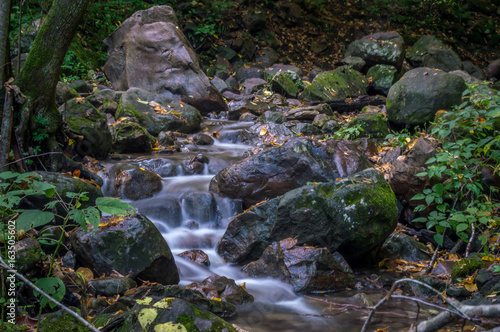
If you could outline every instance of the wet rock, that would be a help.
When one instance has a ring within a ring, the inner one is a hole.
[[[95,92],[91,95],[85,98],[89,102],[100,111],[104,113],[110,114],[114,116],[118,107],[118,104],[123,93],[123,92],[119,91],[115,91],[110,89],[100,90]]]
[[[420,297],[426,297],[430,298],[436,296],[436,293],[426,287],[419,284],[414,283],[410,282],[406,287],[412,291],[415,296]],[[422,282],[432,287],[440,292],[445,291],[447,287],[446,283],[436,278],[425,277],[417,279],[417,280]]]
[[[204,293],[209,298],[219,298],[231,304],[240,305],[254,301],[254,297],[250,294],[242,287],[236,284],[235,280],[213,274],[198,284],[192,284],[186,287]]]
[[[109,126],[112,135],[113,143],[113,151],[117,153],[131,153],[150,152],[155,144],[156,140],[152,135],[150,135],[146,129],[137,123],[120,119]]]
[[[200,154],[196,155],[198,156],[194,156],[188,160],[184,160],[182,163],[183,170],[185,174],[189,175],[198,174],[202,174],[205,170],[209,162],[208,158]]]
[[[136,88],[131,88],[122,95],[115,117],[117,118],[125,116],[133,118],[142,126],[148,130],[151,135],[156,136],[161,132],[171,130],[186,133],[192,133],[200,129],[201,116],[197,109],[187,104],[182,104],[178,101],[175,101],[164,96]]]
[[[100,227],[92,232],[85,232],[81,227],[72,233],[70,237],[72,247],[80,265],[91,269],[96,275],[109,274],[116,271],[133,279],[160,283],[166,285],[179,283],[179,276],[172,253],[164,238],[151,221],[142,215],[137,214],[126,217],[116,224],[105,227]],[[106,218],[101,221],[106,223]]]
[[[74,270],[76,266],[76,258],[73,252],[72,251],[68,251],[62,258],[61,262],[63,267],[72,269]]]
[[[238,120],[242,114],[249,112],[257,116],[261,115],[267,111],[276,111],[276,105],[263,102],[252,102],[248,100],[242,100],[240,101],[233,101],[228,104],[229,108],[228,115],[228,120]]]
[[[325,134],[334,134],[339,128],[340,130],[340,126],[337,121],[333,120],[329,120],[325,122],[321,128],[322,132]]]
[[[214,111],[226,111],[227,107],[221,95],[212,85],[202,69],[196,54],[179,28],[179,23],[172,8],[168,6],[156,6],[142,11],[138,11],[125,21],[104,41],[108,49],[107,60],[103,70],[115,90],[127,90],[132,87],[140,88],[173,100],[183,101],[195,107],[204,114]]]
[[[319,74],[312,83],[305,88],[301,95],[303,99],[326,101],[333,100],[339,100],[351,97],[357,97],[363,95],[365,95],[368,87],[368,80],[360,73],[345,66],[333,70]]]
[[[162,178],[157,174],[132,163],[121,163],[112,167],[109,171],[110,184],[108,190],[110,195],[136,200],[152,197],[162,189]]]
[[[29,273],[30,275],[39,270],[44,255],[39,242],[33,238],[26,238],[16,242],[14,246],[15,256],[15,269],[20,273],[25,274]]]
[[[201,265],[210,266],[210,262],[209,257],[206,253],[201,250],[196,249],[192,249],[178,254],[178,256],[188,260],[190,261]]]
[[[218,77],[214,77],[211,81],[211,84],[221,93],[222,93],[229,90],[230,88],[224,80]]]
[[[120,277],[116,278],[104,278],[96,279],[88,281],[89,291],[93,293],[105,296],[109,296],[122,295],[127,291],[137,286],[136,282],[130,278],[124,277]]]
[[[425,67],[439,69],[447,72],[455,70],[462,70],[462,62],[458,55],[441,41],[434,37],[428,35],[426,36],[422,36],[409,50],[407,58],[410,64],[414,67]]]
[[[84,138],[76,144],[76,152],[82,156],[91,155],[97,158],[104,158],[111,151],[112,141],[110,130],[108,128],[106,116],[99,111],[91,104],[84,99],[75,99],[70,100],[59,108],[68,129],[74,135],[78,135]]]
[[[169,177],[177,175],[177,165],[173,164],[170,160],[157,158],[158,159],[147,159],[140,162],[141,166],[163,177]]]
[[[193,230],[199,229],[199,227],[200,227],[198,222],[191,220],[186,223],[186,228]]]
[[[388,93],[390,88],[397,80],[398,74],[397,70],[394,66],[386,65],[375,65],[369,69],[367,73],[367,77],[372,78],[372,87],[373,92],[381,94],[386,96]]]
[[[245,266],[243,270],[252,277],[270,277],[281,280],[290,284],[294,287],[294,292],[328,291],[326,290],[341,290],[354,286],[354,277],[352,269],[339,253],[331,254],[327,248],[320,248],[297,246],[297,239],[288,238],[279,242],[275,242],[268,247],[264,251],[260,259]]]
[[[399,70],[402,66],[403,61],[405,54],[405,46],[403,37],[398,33],[394,31],[390,31],[388,32],[380,32],[368,35],[351,43],[346,51],[345,56],[360,57],[366,62],[364,69],[366,70],[375,65],[382,64],[394,66]]]
[[[289,191],[285,194],[255,206],[234,218],[229,224],[225,233],[217,245],[217,252],[228,262],[246,263],[259,259],[266,248],[272,243],[288,237],[297,238],[299,246],[305,244],[314,246],[325,247],[331,252],[339,251],[350,263],[360,259],[378,245],[382,243],[394,229],[397,223],[397,215],[396,198],[382,174],[374,169],[367,169],[354,175],[338,181],[306,186]]]
[[[389,237],[384,243],[381,248],[379,254],[380,260],[387,258],[392,259],[396,259],[396,258],[411,262],[414,262],[427,259],[430,259],[429,255],[425,253],[428,249],[425,245],[417,241],[413,238],[409,236],[402,233],[392,233]]]
[[[272,76],[271,81],[271,91],[281,94],[286,97],[293,98],[297,98],[298,94],[301,89],[299,83],[301,78],[297,76],[297,74],[291,71],[285,72],[279,72]]]
[[[62,105],[72,99],[80,97],[80,94],[75,90],[69,86],[69,85],[62,82],[58,82],[56,86],[56,102],[58,106]]]
[[[446,295],[460,301],[464,300],[470,297],[471,293],[463,286],[453,285],[446,289]]]
[[[431,68],[417,68],[408,72],[397,82],[390,88],[387,98],[387,114],[389,121],[399,125],[405,125],[412,126],[424,124],[433,120],[436,112],[440,110],[450,110],[452,106],[460,104],[462,93],[466,88],[465,82],[460,76],[448,74]]]
[[[257,118],[257,116],[253,114],[248,112],[241,115],[238,120],[241,121],[255,121]]]
[[[177,197],[169,197],[159,197],[141,201],[137,201],[133,203],[133,206],[141,213],[152,219],[163,222],[169,226],[173,228],[181,226],[183,218],[182,217],[182,210],[181,206],[178,201]]]
[[[173,146],[175,142],[175,137],[171,131],[163,131],[158,134],[158,142],[160,145],[164,147],[169,146]]]
[[[212,180],[210,184],[210,191],[232,198],[241,198],[246,208],[267,198],[273,198],[283,194],[292,189],[305,185],[309,182],[323,182],[332,181],[338,178],[348,176],[368,167],[370,164],[357,144],[349,141],[329,141],[322,145],[305,138],[296,138],[288,141],[280,147],[274,147],[268,150],[242,160],[219,172]]]
[[[201,224],[210,223],[214,223],[218,220],[217,206],[216,201],[213,194],[209,192],[194,192],[189,194],[182,198],[182,205],[188,218],[196,221]]]
[[[225,80],[225,82],[230,89],[234,92],[238,91],[240,86],[239,85],[238,81],[233,77],[231,76]]]
[[[197,144],[198,145],[211,145],[214,143],[214,139],[208,135],[203,133],[198,133],[193,136],[193,143]]]
[[[486,70],[486,78],[490,80],[494,78],[498,80],[500,80],[500,59],[496,59],[489,64]]]
[[[283,123],[287,121],[287,119],[282,113],[278,112],[265,111],[257,120],[257,122],[262,123],[274,123],[279,124]]]
[[[300,135],[307,136],[318,135],[322,134],[322,131],[315,126],[311,124],[307,123],[297,123],[299,124],[295,125],[294,130],[297,134],[302,134]]]
[[[90,84],[86,82],[83,80],[78,80],[71,82],[69,85],[70,87],[79,93],[82,93],[87,94],[92,92],[93,88],[92,84]]]

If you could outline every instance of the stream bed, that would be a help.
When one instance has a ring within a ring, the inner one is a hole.
[[[251,279],[237,266],[226,263],[216,252],[215,246],[224,233],[230,219],[242,211],[241,201],[220,197],[208,191],[210,182],[217,172],[248,155],[255,146],[245,145],[239,142],[240,132],[252,126],[254,122],[236,122],[220,120],[209,120],[201,125],[210,133],[217,132],[219,137],[212,145],[197,146],[188,144],[183,148],[183,152],[171,154],[131,155],[126,161],[150,167],[152,162],[158,173],[170,176],[162,176],[163,186],[161,192],[150,198],[129,202],[140,212],[152,220],[165,238],[174,255],[181,279],[180,286],[186,286],[195,282],[200,282],[212,274],[224,276],[235,280],[237,284],[244,284],[248,292],[255,297],[254,303],[238,307],[238,315],[227,320],[246,330],[262,332],[277,331],[360,331],[368,312],[350,307],[353,303],[352,297],[361,292],[374,304],[386,294],[383,289],[346,290],[341,292],[308,294],[300,295],[293,292],[292,286],[273,279]],[[401,331],[408,327],[416,316],[417,306],[413,303],[405,301],[389,301],[373,319],[370,330],[382,329],[390,327],[390,331]],[[209,256],[210,266],[196,264],[176,255],[191,249],[201,249]],[[185,163],[200,154],[210,160],[199,174],[188,175],[184,170]],[[420,310],[420,320],[432,313]],[[106,168],[120,161],[107,161]],[[345,305],[333,305],[328,302]],[[106,194],[106,186],[102,189]]]

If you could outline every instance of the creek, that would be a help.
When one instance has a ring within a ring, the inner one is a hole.
[[[245,284],[247,291],[255,297],[254,303],[239,307],[237,317],[227,320],[246,330],[259,332],[278,331],[339,331],[348,332],[360,330],[367,315],[365,311],[347,310],[352,303],[352,296],[362,291],[353,290],[331,293],[321,293],[305,295],[295,294],[290,285],[271,279],[253,279],[245,275],[238,266],[228,264],[215,252],[215,246],[224,233],[231,218],[242,211],[241,202],[227,198],[222,198],[209,192],[209,185],[213,176],[222,169],[245,157],[255,147],[240,143],[240,133],[254,124],[253,122],[238,122],[222,120],[206,120],[201,126],[211,132],[218,132],[219,136],[213,145],[186,145],[182,153],[171,154],[129,155],[132,159],[126,160],[143,166],[153,162],[161,174],[166,168],[168,173],[177,175],[162,177],[163,189],[153,197],[137,201],[129,201],[139,212],[149,217],[155,224],[165,238],[173,253],[179,270],[181,280],[180,285],[186,286],[194,282],[200,282],[212,274],[218,274],[235,280],[237,284]],[[391,331],[403,330],[416,315],[417,306],[413,303],[402,301],[391,301],[381,309],[386,313],[376,315],[370,330],[391,326]],[[211,263],[209,267],[193,263],[176,255],[191,249],[202,249],[209,257]],[[187,175],[182,165],[200,153],[209,159],[201,174]],[[375,303],[386,293],[383,289],[362,289],[368,299]],[[347,312],[335,316],[338,311],[332,311],[332,306],[325,301],[348,304],[341,308]],[[105,167],[109,167],[119,161],[108,161]],[[420,320],[429,314],[420,311]]]

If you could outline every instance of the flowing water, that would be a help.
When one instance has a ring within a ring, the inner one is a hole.
[[[216,243],[222,236],[231,217],[241,212],[241,202],[216,196],[209,192],[209,184],[214,175],[222,169],[246,156],[253,147],[239,143],[240,132],[251,126],[253,122],[237,122],[210,120],[203,123],[210,132],[217,131],[220,135],[213,145],[205,146],[187,145],[188,151],[171,155],[147,155],[133,156],[133,161],[142,165],[153,160],[162,159],[158,167],[167,167],[169,172],[177,175],[163,177],[163,190],[151,198],[130,202],[138,211],[148,216],[155,224],[167,241],[175,257],[183,286],[196,282],[200,282],[212,274],[218,274],[235,280],[237,284],[245,284],[247,291],[255,297],[255,302],[238,308],[239,315],[229,321],[249,331],[340,331],[347,332],[360,330],[367,313],[353,310],[338,315],[326,301],[337,303],[350,303],[350,299],[357,291],[315,294],[308,296],[298,295],[294,293],[290,285],[271,279],[252,279],[245,275],[239,267],[228,264],[215,252]],[[409,303],[392,301],[381,310],[387,313],[375,316],[373,328],[391,327],[390,331],[397,331],[409,326],[409,319],[415,316],[416,306]],[[202,174],[192,175],[184,175],[182,163],[201,153],[209,159],[209,163],[204,168]],[[208,267],[192,263],[176,255],[190,249],[202,249],[209,257],[212,264]],[[383,296],[383,291],[369,291],[367,296],[376,302]],[[344,311],[349,306],[340,306]]]

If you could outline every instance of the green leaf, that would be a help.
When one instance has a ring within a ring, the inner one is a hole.
[[[428,175],[428,172],[419,172],[421,173],[417,173],[416,176],[423,177]]]
[[[54,213],[50,212],[38,210],[26,210],[21,214],[17,220],[17,227],[19,230],[23,230],[27,231],[33,227],[34,228],[47,224],[54,219]]]
[[[32,188],[39,191],[44,192],[45,196],[49,198],[52,198],[54,195],[56,191],[56,187],[54,185],[47,183],[39,181],[34,181],[32,184]]]
[[[458,224],[456,228],[456,232],[462,232],[468,229],[469,227],[469,225],[465,223],[460,223],[462,224]]]
[[[441,183],[439,183],[435,185],[432,188],[432,190],[440,196],[442,197],[443,196],[444,188],[443,184]]]
[[[463,222],[466,221],[466,217],[461,213],[457,214],[456,214],[451,217],[451,220],[459,222]]]
[[[488,115],[493,118],[495,118],[500,117],[500,107],[494,107],[496,108],[492,108],[489,112]]]
[[[433,237],[436,242],[441,246],[443,246],[443,242],[444,238],[442,234],[435,234],[434,237]]]
[[[420,218],[416,218],[411,221],[413,222],[427,222],[427,219],[423,217],[418,217]]]
[[[19,175],[21,174],[9,171],[4,172],[0,173],[0,178],[4,179],[5,180],[12,179],[10,178],[15,178]]]
[[[38,287],[56,300],[56,301],[61,302],[66,292],[65,284],[60,279],[51,277],[41,278],[34,284]],[[49,301],[45,296],[41,296],[41,302],[40,304],[43,308]],[[51,301],[49,306],[54,309],[55,305]],[[39,296],[41,294],[35,290],[34,293],[35,296]]]
[[[435,200],[434,196],[430,195],[428,196],[426,196],[425,201],[427,205],[429,205],[434,202],[434,198]]]
[[[130,204],[124,202],[117,198],[104,197],[100,197],[96,199],[96,205],[98,209],[104,213],[115,215],[125,215],[131,213],[128,211],[136,211]]]
[[[426,196],[423,194],[418,194],[414,196],[410,199],[413,200],[420,200],[425,198]]]

